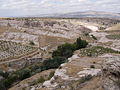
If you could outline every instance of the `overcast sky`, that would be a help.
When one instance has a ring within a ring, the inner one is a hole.
[[[17,16],[34,15],[44,14],[53,13],[65,13],[69,12],[84,11],[92,10],[93,11],[100,11],[113,12],[120,13],[120,0],[0,0],[0,15],[1,17],[12,16]]]

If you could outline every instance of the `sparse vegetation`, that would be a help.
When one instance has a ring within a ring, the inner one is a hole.
[[[120,40],[120,34],[114,34],[110,35],[108,35],[105,37],[109,39],[116,40],[114,39]]]
[[[34,45],[36,44],[32,41],[30,41],[30,45]]]
[[[90,68],[95,68],[95,66],[93,65],[91,65]]]
[[[39,83],[43,83],[45,80],[43,76],[42,76],[39,78],[38,79],[36,82],[36,84]]]
[[[48,79],[48,80],[52,78],[54,75],[55,71],[54,71],[50,73]]]
[[[97,40],[97,38],[93,35],[90,36],[95,40]]]
[[[119,55],[120,52],[118,51],[113,50],[113,49],[101,47],[102,46],[96,46],[92,47],[83,49],[80,50],[80,55],[83,56],[95,57],[106,53],[118,53]]]
[[[84,40],[81,40],[81,38],[77,38],[76,43],[75,41],[76,49],[77,50],[82,48],[86,48],[86,47],[88,44],[89,43]]]
[[[3,72],[1,69],[0,72],[0,76],[4,77],[5,78],[10,74],[6,72]]]
[[[85,48],[88,44],[85,40],[81,40],[81,38],[77,38],[76,42],[72,44],[68,44],[68,43],[58,46],[57,50],[54,51],[52,55],[53,58],[59,56],[59,57],[63,57],[67,58],[71,56],[72,56],[74,51],[82,48]]]

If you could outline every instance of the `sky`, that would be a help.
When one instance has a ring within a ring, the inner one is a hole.
[[[111,12],[120,13],[120,0],[0,0],[0,17],[18,16],[37,15],[44,14],[61,13],[75,12],[90,11],[88,10],[93,11],[100,11]]]

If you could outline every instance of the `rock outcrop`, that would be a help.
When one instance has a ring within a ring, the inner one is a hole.
[[[103,65],[103,77],[102,75],[103,85],[102,86],[104,90],[120,90],[120,56],[114,56],[109,58],[108,58],[104,64]]]

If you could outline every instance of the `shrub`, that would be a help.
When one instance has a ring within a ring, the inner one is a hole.
[[[77,48],[76,47],[75,44],[69,44],[68,43],[58,46],[57,50],[53,51],[52,56],[53,57],[59,56],[68,58],[68,57],[72,56],[73,51]]]
[[[82,48],[85,48],[88,44],[85,40],[81,40],[81,38],[78,38],[75,43],[71,44],[68,43],[58,46],[57,50],[53,51],[52,56],[53,58],[58,56],[67,58],[72,56],[74,51]]]
[[[44,77],[41,76],[37,81],[37,83],[43,83],[45,81]]]
[[[50,72],[48,79],[48,80],[52,78],[53,77],[55,72],[53,71],[54,72]]]
[[[91,65],[90,68],[95,68],[95,66],[93,65]]]
[[[11,75],[7,78],[8,79],[3,80],[3,85],[7,88],[9,88],[12,84],[14,82],[18,80],[18,76],[15,74]]]
[[[36,80],[37,81],[32,82],[31,86],[32,85],[35,85],[39,83],[43,83],[45,80],[43,76],[39,76],[41,77]]]
[[[9,73],[5,72],[4,72],[0,70],[0,76],[3,76],[4,78],[8,77]]]
[[[97,38],[93,35],[91,35],[94,40],[97,40]]]
[[[30,74],[31,74],[29,69],[24,69],[20,71],[19,70],[18,75],[20,80],[22,80],[27,78],[31,76]]]
[[[63,63],[67,60],[66,59],[62,57],[54,57],[56,58],[46,60],[44,61],[41,67],[42,70],[45,70],[57,68]]]
[[[2,84],[4,83],[0,82],[0,90],[6,90],[6,87]]]
[[[35,45],[36,44],[32,41],[29,41],[30,46],[31,45]]]
[[[76,50],[77,49],[85,48],[88,44],[89,43],[84,40],[81,40],[81,38],[77,38],[76,43],[75,41],[76,46]]]

